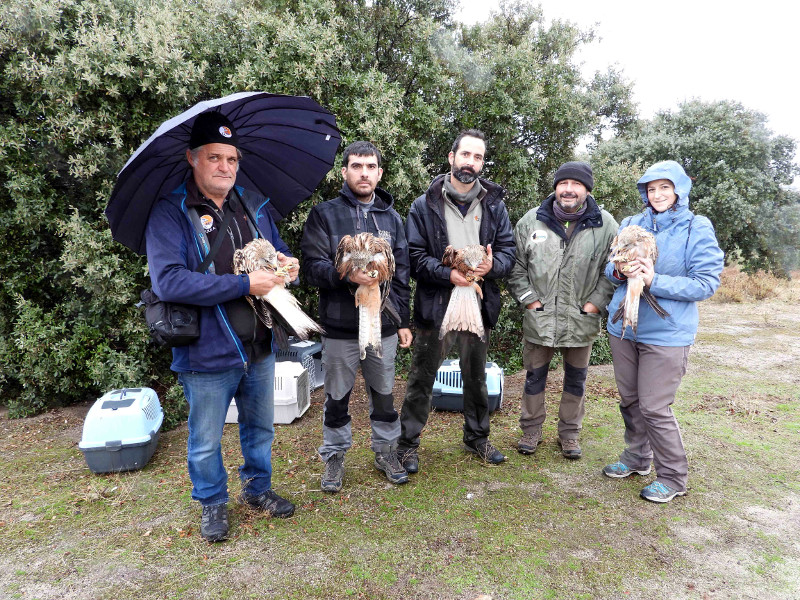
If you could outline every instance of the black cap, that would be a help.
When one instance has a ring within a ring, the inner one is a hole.
[[[554,190],[560,180],[570,179],[578,181],[584,185],[590,192],[593,187],[593,172],[589,163],[580,161],[575,161],[562,164],[556,172],[554,177],[553,184]]]
[[[189,143],[189,148],[194,149],[206,144],[215,143],[227,144],[239,148],[239,139],[237,133],[229,119],[222,113],[215,111],[201,113],[195,120],[191,132]]]

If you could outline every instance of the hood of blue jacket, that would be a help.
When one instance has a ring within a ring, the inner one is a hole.
[[[679,163],[669,160],[656,163],[649,167],[642,177],[636,183],[644,204],[648,205],[648,201],[646,189],[647,183],[661,179],[666,179],[672,182],[675,188],[675,191],[678,196],[677,206],[686,206],[689,202],[689,193],[693,183]]]

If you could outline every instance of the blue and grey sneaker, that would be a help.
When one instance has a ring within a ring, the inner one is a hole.
[[[644,470],[638,470],[632,469],[620,461],[606,466],[602,469],[602,473],[606,476],[612,478],[625,478],[635,473],[642,476],[648,475],[651,471],[651,467],[649,466]]]
[[[686,491],[679,491],[674,489],[667,485],[657,481],[655,481],[641,490],[640,495],[643,498],[650,501],[660,503],[666,503],[670,501],[676,496],[682,496],[686,495]]]

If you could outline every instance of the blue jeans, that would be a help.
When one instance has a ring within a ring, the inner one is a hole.
[[[178,378],[190,408],[188,423],[188,470],[193,485],[192,498],[205,506],[228,503],[227,476],[221,453],[221,439],[226,415],[231,399],[235,397],[238,411],[240,443],[244,462],[239,471],[243,491],[253,497],[271,489],[271,448],[274,436],[274,388],[275,354],[270,354],[263,361],[250,366],[246,374],[243,367],[213,373],[195,372],[180,373]]]

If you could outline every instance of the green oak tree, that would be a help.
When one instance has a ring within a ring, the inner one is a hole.
[[[169,0],[7,0],[0,15],[0,188],[0,226],[4,234],[4,250],[0,257],[0,393],[14,416],[29,414],[51,406],[91,398],[112,387],[151,385],[165,400],[170,425],[182,417],[181,395],[168,371],[169,353],[151,348],[136,303],[139,291],[148,284],[146,261],[112,241],[103,212],[118,172],[132,152],[165,120],[201,100],[252,89],[311,96],[336,114],[345,142],[368,138],[386,154],[384,184],[396,197],[400,214],[445,166],[450,142],[461,127],[481,127],[492,141],[487,175],[507,186],[511,213],[518,216],[547,191],[546,177],[559,162],[570,159],[576,141],[608,123],[624,123],[630,107],[623,84],[610,75],[598,81],[584,81],[572,59],[577,48],[592,36],[567,23],[546,24],[540,10],[525,2],[507,2],[483,24],[467,27],[454,21],[455,0],[210,0],[198,4]],[[310,206],[336,194],[341,183],[337,164],[310,199],[279,225],[284,239],[296,249]],[[316,294],[299,291],[311,312]],[[509,310],[507,329],[514,330],[514,312]]]
[[[697,213],[709,217],[715,226],[718,239],[728,261],[736,260],[749,270],[768,269],[784,275],[797,266],[797,240],[800,235],[799,194],[789,186],[800,171],[793,162],[797,143],[788,137],[774,134],[768,129],[766,116],[732,101],[706,102],[692,101],[680,105],[677,110],[659,112],[653,119],[641,122],[626,133],[599,144],[592,160],[615,164],[628,163],[642,169],[657,161],[671,159],[681,163],[692,180],[691,207]],[[635,190],[633,178],[630,186]]]

